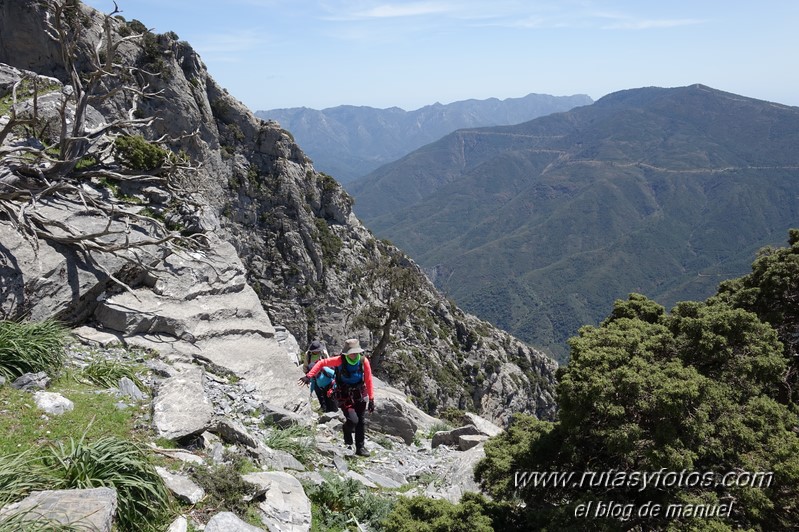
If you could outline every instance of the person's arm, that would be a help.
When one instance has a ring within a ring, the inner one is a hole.
[[[374,400],[373,384],[372,377],[371,367],[369,359],[367,357],[363,357],[364,375],[364,381],[366,388],[369,400],[372,401]]]
[[[306,377],[313,378],[322,370],[323,367],[333,367],[337,366],[341,364],[341,357],[331,357],[333,358],[321,359],[316,363],[311,370],[306,373]]]

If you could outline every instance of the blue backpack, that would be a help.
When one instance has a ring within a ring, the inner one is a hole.
[[[346,355],[341,355],[341,364],[337,366],[336,375],[336,381],[350,386],[357,385],[363,382],[364,369],[363,368],[363,361],[361,358],[356,365],[350,364],[346,359]]]
[[[315,383],[318,387],[322,389],[326,389],[333,382],[335,375],[335,371],[328,367],[323,367],[319,374],[315,377]]]

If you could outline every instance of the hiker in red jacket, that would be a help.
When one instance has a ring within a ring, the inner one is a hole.
[[[343,427],[345,445],[351,446],[353,442],[353,431],[355,437],[356,455],[363,456],[370,456],[369,451],[364,447],[365,435],[365,413],[367,409],[371,414],[374,410],[374,397],[371,368],[369,359],[363,355],[364,351],[360,346],[358,339],[349,339],[345,341],[343,352],[338,356],[320,360],[299,381],[304,384],[308,384],[324,367],[331,367],[336,370],[335,385],[334,391],[336,400],[344,415],[346,420]]]

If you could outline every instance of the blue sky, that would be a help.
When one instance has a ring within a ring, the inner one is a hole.
[[[116,0],[126,20],[137,19],[156,32],[174,31],[198,51],[213,78],[252,110],[303,106],[318,109],[346,104],[383,108],[397,106],[409,111],[435,102],[450,103],[457,100],[520,97],[533,92],[557,95],[587,94],[595,99],[614,91],[645,86],[675,87],[699,83],[745,96],[799,106],[799,2],[795,0],[496,0],[428,0],[410,1],[332,0]],[[113,10],[113,0],[83,1],[104,12]]]

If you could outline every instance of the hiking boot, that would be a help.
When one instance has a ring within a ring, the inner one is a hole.
[[[358,447],[356,450],[355,454],[359,456],[365,457],[369,457],[370,456],[370,452],[363,447]]]

